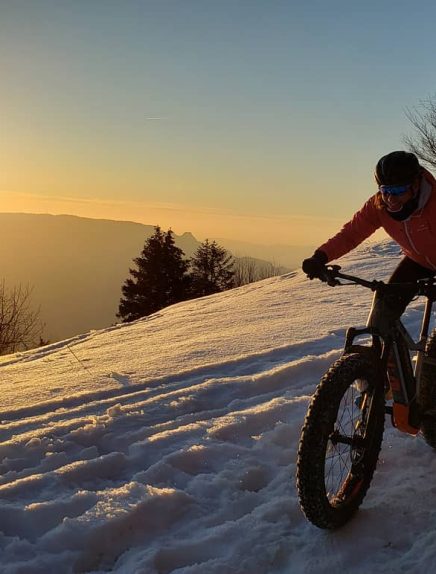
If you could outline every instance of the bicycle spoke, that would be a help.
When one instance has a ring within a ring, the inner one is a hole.
[[[346,490],[347,483],[351,484],[353,480],[353,467],[363,454],[365,446],[362,435],[365,425],[365,415],[356,403],[357,398],[363,394],[352,384],[341,400],[334,430],[330,437],[326,451],[325,464],[325,483],[327,496],[331,501],[339,497],[341,492]]]

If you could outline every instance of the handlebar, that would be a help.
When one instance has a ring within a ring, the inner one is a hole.
[[[349,274],[342,273],[340,265],[326,265],[324,275],[319,279],[331,286],[348,285],[360,285],[373,291],[394,294],[409,293],[412,289],[417,295],[427,297],[436,301],[436,278],[432,277],[417,280],[416,282],[402,283],[386,283],[382,281],[376,280],[369,281]],[[345,283],[339,280],[347,281]]]

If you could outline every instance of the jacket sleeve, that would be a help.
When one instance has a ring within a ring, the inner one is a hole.
[[[377,207],[375,201],[375,196],[372,196],[359,211],[355,213],[352,219],[344,225],[341,231],[318,248],[319,251],[323,251],[328,257],[328,262],[337,259],[349,252],[361,243],[378,229],[381,225]]]

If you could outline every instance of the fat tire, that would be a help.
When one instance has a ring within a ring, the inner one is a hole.
[[[351,518],[362,502],[370,485],[377,463],[383,437],[385,410],[384,388],[378,365],[379,361],[376,354],[357,352],[345,355],[332,365],[319,384],[309,406],[303,427],[299,446],[297,464],[297,488],[301,507],[308,520],[318,527],[326,529],[339,528]],[[339,411],[343,397],[354,392],[354,382],[359,379],[367,381],[367,400],[371,402],[370,414],[365,420],[366,433],[360,459],[351,469],[348,476],[352,481],[354,472],[358,480],[350,493],[344,489],[338,497],[332,497],[327,493],[325,476],[326,458],[337,420],[341,415]]]
[[[425,440],[432,448],[436,449],[436,366],[425,362],[424,358],[421,374],[418,392],[418,403],[422,414],[421,423],[421,431]],[[425,356],[430,358],[436,360],[436,328],[431,334],[427,341],[425,352]]]

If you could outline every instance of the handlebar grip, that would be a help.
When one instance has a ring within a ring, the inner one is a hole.
[[[341,268],[338,266],[332,266],[332,268],[325,268],[325,272],[322,277],[320,277],[321,280],[329,285],[333,287],[339,285],[340,283],[334,274],[338,271],[334,268]]]

